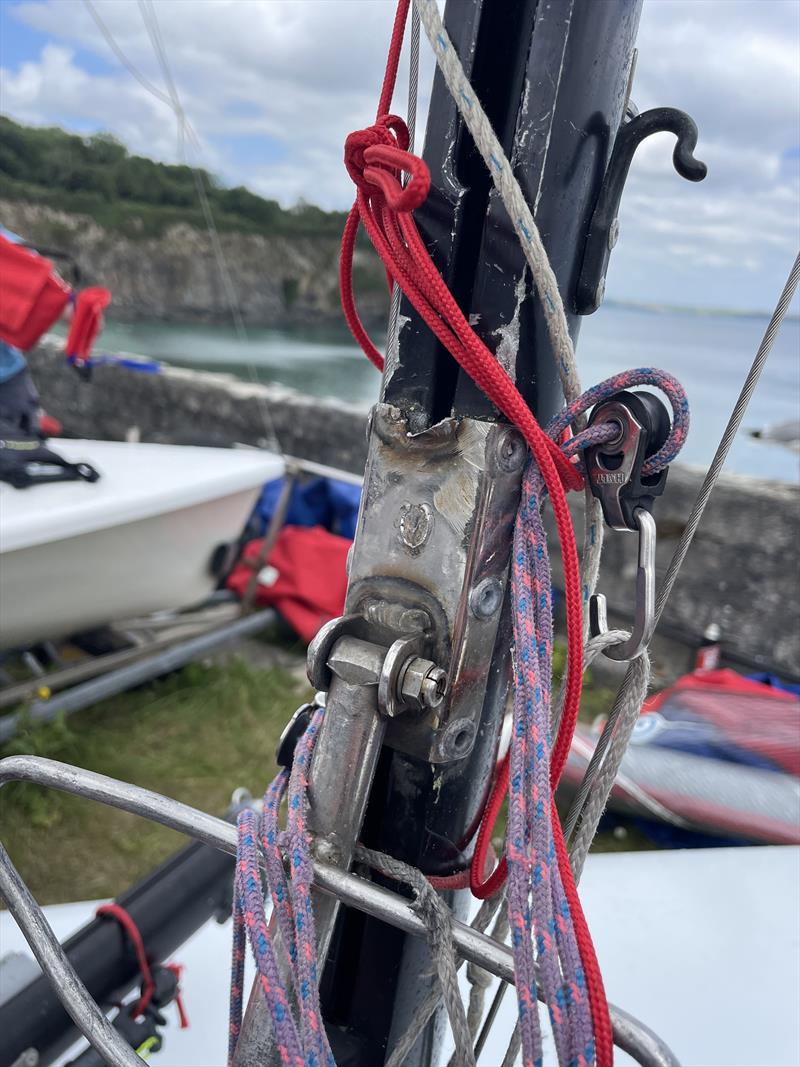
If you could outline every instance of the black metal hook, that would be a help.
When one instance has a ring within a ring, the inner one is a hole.
[[[707,173],[707,165],[694,157],[698,136],[697,126],[688,114],[677,109],[664,107],[642,112],[623,124],[616,137],[595,210],[592,217],[581,270],[576,289],[576,309],[579,314],[592,314],[602,301],[609,258],[618,236],[618,214],[622,193],[633,157],[640,143],[649,136],[658,132],[673,132],[677,138],[673,154],[673,162],[676,172],[687,180],[695,182],[703,180]]]

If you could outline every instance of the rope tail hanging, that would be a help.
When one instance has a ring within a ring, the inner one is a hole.
[[[584,632],[581,573],[566,491],[585,488],[580,450],[610,440],[619,429],[608,424],[584,428],[587,409],[622,388],[640,384],[656,385],[671,399],[674,417],[668,441],[648,462],[654,474],[674,458],[688,431],[688,405],[677,381],[650,368],[618,375],[581,396],[563,306],[531,214],[477,100],[469,95],[470,128],[504,198],[508,199],[545,312],[569,404],[547,429],[541,427],[506,372],[470,326],[435,267],[417,229],[412,212],[427,198],[431,179],[425,162],[410,152],[407,126],[390,109],[410,0],[399,0],[375,124],[346,138],[345,163],[358,192],[344,228],[340,266],[341,301],[349,328],[369,359],[381,370],[384,361],[359,320],[352,287],[353,254],[359,224],[363,224],[385,267],[390,288],[396,284],[451,355],[525,439],[531,452],[515,527],[512,554],[512,590],[514,637],[514,703],[512,740],[508,757],[501,764],[476,844],[470,882],[475,895],[485,898],[497,894],[508,877],[507,907],[515,965],[520,1037],[524,1067],[536,1067],[542,1062],[542,1037],[537,1000],[546,1002],[560,1065],[609,1067],[613,1060],[612,1030],[602,978],[570,864],[554,797],[571,745],[581,698]],[[252,812],[240,816],[231,1013],[231,1060],[239,1032],[245,935],[250,939],[284,1063],[332,1064],[319,1004],[310,891],[310,842],[305,824],[307,773],[321,713],[317,713],[298,749],[291,779],[282,771],[266,794],[261,840],[278,928],[289,954],[292,984],[300,1007],[300,1027],[289,1016],[290,991],[280,978],[265,918],[258,869],[258,823]],[[550,563],[541,512],[546,497],[553,508],[564,572],[568,650],[562,706],[554,711],[551,697],[553,636]],[[451,1002],[454,970],[441,955],[452,956],[452,944],[438,933],[442,910],[430,905],[430,890],[421,893],[418,872],[405,875],[426,910],[446,1002],[460,1050],[466,1045],[464,1017]],[[467,94],[466,79],[430,0],[419,0],[417,8],[452,93]],[[506,791],[510,800],[506,856],[483,882],[493,824]],[[288,787],[288,830],[278,831],[277,809]],[[584,558],[584,573],[596,573],[596,558]],[[372,866],[397,862],[372,855]],[[280,850],[288,856],[289,876],[284,873]]]
[[[431,180],[424,161],[408,152],[408,134],[402,120],[388,113],[408,4],[401,0],[393,29],[387,72],[374,125],[347,138],[344,161],[357,187],[357,198],[344,232],[340,275],[344,313],[353,335],[378,368],[383,361],[359,320],[352,291],[352,258],[359,220],[363,223],[384,264],[390,284],[396,283],[445,347],[500,410],[519,428],[531,449],[532,458],[515,535],[512,570],[516,656],[514,737],[511,752],[508,858],[493,875],[492,891],[499,889],[510,866],[509,911],[518,969],[517,983],[524,1062],[533,1064],[541,1058],[534,956],[537,960],[561,1062],[610,1064],[612,1056],[611,1031],[602,980],[579,901],[553,796],[568,754],[580,703],[583,631],[578,557],[564,490],[582,487],[581,477],[554,440],[594,402],[632,380],[619,376],[588,396],[580,397],[563,306],[533,220],[485,116],[478,107],[432,4],[423,0],[416,6],[454,98],[470,103],[462,112],[496,182],[512,203],[511,211],[544,302],[546,317],[565,381],[565,393],[572,403],[552,435],[543,432],[508,376],[468,324],[437,271],[419,235],[411,213],[427,196]],[[550,757],[552,621],[549,568],[540,511],[545,494],[550,496],[562,551],[567,609],[568,660],[563,710]],[[670,441],[673,454],[681,446],[689,422],[685,402],[672,404],[678,414]],[[485,829],[474,858],[482,873],[489,836]],[[668,457],[659,453],[650,463],[655,470],[664,465]],[[534,927],[537,949],[534,955],[530,925]],[[494,795],[502,800],[504,781]],[[410,177],[403,186],[401,172]]]

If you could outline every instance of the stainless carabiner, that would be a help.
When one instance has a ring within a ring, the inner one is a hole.
[[[652,515],[643,508],[637,508],[634,513],[639,536],[634,619],[631,635],[628,640],[604,649],[604,655],[616,661],[628,661],[637,657],[649,643],[655,626],[655,566],[656,526]],[[596,637],[608,632],[606,596],[596,593],[590,600],[590,635]]]

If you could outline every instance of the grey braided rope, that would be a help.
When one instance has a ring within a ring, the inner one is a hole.
[[[355,851],[356,858],[390,877],[408,884],[416,896],[411,906],[428,927],[431,954],[436,967],[441,987],[441,993],[448,1015],[455,1043],[458,1067],[475,1067],[471,1037],[458,983],[455,948],[452,936],[452,926],[450,909],[419,870],[390,856],[358,845]]]
[[[414,1020],[396,1044],[384,1067],[402,1067],[442,1001],[442,990],[437,987],[429,995],[415,1014]],[[483,902],[471,923],[472,928],[482,933],[486,931],[493,917],[498,915],[490,935],[493,939],[504,942],[508,934],[508,921],[504,889]],[[467,978],[471,985],[469,1005],[467,1011],[467,1023],[472,1041],[476,1036],[482,1019],[486,988],[491,984],[492,976],[477,965],[470,963],[467,968]],[[460,1067],[457,1049],[448,1063],[448,1067]],[[463,958],[458,958],[455,970],[460,970],[464,963]],[[477,1059],[478,1051],[477,1045],[474,1054]]]
[[[426,1028],[442,1000],[441,988],[437,987],[431,992],[415,1014],[413,1021],[398,1041],[383,1067],[402,1067],[419,1038]],[[470,925],[481,933],[485,932],[492,918],[504,899],[504,893],[499,893],[483,902]],[[468,1008],[467,1023],[472,1038],[477,1030],[477,1023],[473,1032],[473,1022]],[[460,970],[464,963],[463,957],[456,961],[456,970]],[[499,920],[490,936],[497,936]],[[454,1060],[456,1053],[447,1067],[456,1067]]]
[[[467,1016],[471,1037],[475,1039],[481,1022],[486,990],[493,980],[493,975],[471,961],[467,966],[467,978],[471,987]],[[507,909],[503,907],[505,896],[504,892],[499,892],[483,901],[471,925],[475,929],[484,933],[494,917],[495,921],[490,937],[503,942],[508,932],[508,922]],[[454,1067],[452,1059],[449,1067]]]
[[[648,690],[651,670],[648,651],[646,650],[630,663],[635,675],[629,694],[618,693],[601,735],[593,751],[581,785],[565,822],[565,838],[572,834],[579,823],[579,828],[570,849],[571,864],[577,883],[580,879],[584,863],[615,781],[619,780],[631,794],[657,818],[679,826],[686,826],[685,821],[630,780],[619,776],[619,771]],[[625,631],[612,631],[592,639],[587,649],[587,666],[606,648],[630,637]]]
[[[467,979],[470,984],[470,990],[467,1017],[471,1038],[474,1043],[478,1034],[483,1016],[486,992],[493,980],[493,976],[478,965],[470,962],[467,967]],[[483,901],[471,925],[481,932],[485,932],[492,918],[496,916],[490,935],[495,941],[505,942],[509,929],[507,908],[505,906],[505,892],[501,891]],[[449,1062],[447,1067],[459,1067],[454,1053]],[[480,1051],[476,1043],[473,1051],[476,1061]]]
[[[583,779],[577,792],[563,825],[564,835],[568,841],[574,831],[594,779],[602,763],[622,710],[619,691],[596,744]],[[589,641],[586,648],[586,663],[587,669],[604,649],[627,639],[627,631],[608,631]]]
[[[501,1067],[514,1067],[517,1061],[521,1048],[521,1036],[519,1024],[517,1023],[512,1033]]]
[[[584,864],[603,812],[646,696],[650,677],[650,662],[649,653],[645,650],[630,663],[632,682],[627,692],[618,696],[604,732],[607,736],[605,758],[601,750],[597,767],[591,780],[587,773],[583,783],[589,782],[580,812],[580,822],[570,849],[570,860],[577,884],[580,879]],[[594,659],[608,643],[603,640],[611,635],[606,634],[590,641],[588,646]]]

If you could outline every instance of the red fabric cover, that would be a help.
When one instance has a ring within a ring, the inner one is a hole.
[[[800,702],[795,695],[755,680],[744,677],[729,669],[691,671],[670,687],[648,699],[643,707],[643,714],[663,709],[665,715],[670,718],[670,710],[680,709],[681,718],[691,717],[714,726],[734,745],[743,750],[758,754],[789,774],[800,777]]]
[[[86,362],[90,357],[93,344],[102,327],[102,313],[111,301],[111,293],[104,287],[91,287],[79,292],[66,344],[65,351],[68,360],[81,363]]]
[[[71,290],[53,270],[53,264],[45,258],[0,236],[0,340],[22,350],[29,350],[61,315],[69,299]]]
[[[797,699],[793,694],[743,676],[728,668],[713,670],[702,670],[694,671],[679,678],[673,685],[648,699],[643,706],[643,713],[656,710],[673,693],[687,689],[706,689],[716,691],[724,690],[731,693],[750,694],[771,697],[796,704]]]
[[[258,584],[256,598],[258,605],[272,606],[287,620],[304,641],[309,642],[323,624],[342,614],[347,584],[346,558],[352,541],[330,533],[322,527],[302,527],[288,525],[281,530],[267,562],[279,573],[272,585]],[[243,597],[253,571],[243,561],[236,565],[226,583],[238,596]],[[243,553],[243,560],[256,560],[263,543],[262,538],[249,542]]]

